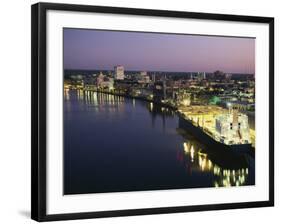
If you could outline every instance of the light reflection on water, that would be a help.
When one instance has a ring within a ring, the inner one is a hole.
[[[239,186],[244,185],[246,180],[248,176],[248,172],[249,172],[248,168],[230,169],[224,168],[213,162],[212,161],[212,160],[208,158],[208,154],[204,152],[202,152],[202,148],[196,147],[196,143],[191,141],[187,141],[183,143],[183,148],[184,154],[187,158],[193,165],[192,168],[196,170],[200,169],[201,172],[211,172],[214,174],[215,178],[213,184],[215,187],[219,187],[224,186],[222,187]]]

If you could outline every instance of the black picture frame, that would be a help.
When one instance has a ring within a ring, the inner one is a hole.
[[[31,33],[32,38],[31,57],[31,73],[32,80],[31,87],[32,103],[31,107],[32,135],[32,149],[31,158],[32,162],[31,169],[31,193],[32,197],[31,202],[31,218],[37,221],[47,221],[79,219],[138,215],[185,212],[245,208],[274,206],[274,18],[268,17],[262,17],[218,14],[158,10],[129,8],[95,6],[66,4],[42,3],[32,4],[31,24],[32,28]],[[46,87],[46,24],[46,14],[48,10],[57,10],[81,12],[95,12],[117,14],[166,17],[184,18],[244,22],[250,22],[268,24],[269,28],[269,98],[269,189],[269,201],[264,201],[203,205],[152,208],[121,210],[94,212],[59,214],[50,215],[46,214],[46,131],[47,124],[46,119],[47,100]]]

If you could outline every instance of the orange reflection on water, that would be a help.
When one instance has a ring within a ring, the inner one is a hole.
[[[248,168],[232,169],[230,169],[224,168],[215,163],[209,158],[207,153],[203,152],[203,151],[197,144],[193,143],[190,141],[183,143],[183,151],[186,156],[187,162],[191,162],[191,164],[193,164],[191,168],[193,170],[188,170],[189,174],[193,171],[207,172],[211,173],[215,176],[213,184],[213,186],[217,187],[221,187],[240,186],[244,185],[248,176],[249,171]]]

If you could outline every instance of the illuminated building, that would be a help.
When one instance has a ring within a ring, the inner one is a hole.
[[[97,86],[99,87],[104,80],[104,76],[105,77],[102,73],[101,71],[97,78]]]
[[[229,79],[230,80],[232,76],[232,74],[225,74],[225,79]]]
[[[142,76],[147,76],[147,72],[145,71],[141,71],[140,74]]]
[[[216,116],[216,131],[217,133],[220,137],[220,142],[231,145],[234,144],[247,144],[251,142],[250,139],[248,120],[248,116],[244,114],[238,113],[238,111],[234,109],[232,113],[220,115]]]
[[[204,72],[198,72],[197,75],[197,79],[200,80],[206,79],[206,73]]]
[[[105,88],[109,90],[113,90],[114,88],[114,82],[113,78],[109,78],[108,77],[104,78],[104,81],[102,82],[100,86],[103,88]]]
[[[124,80],[125,77],[124,72],[124,66],[118,65],[114,67],[114,78],[118,80]]]
[[[96,80],[97,86],[98,88],[102,88],[105,89],[105,88],[109,90],[113,90],[114,81],[113,78],[110,78],[105,76],[101,73],[100,73],[97,78],[97,82]]]
[[[140,71],[140,75],[139,73],[136,78],[137,78],[138,83],[149,83],[150,81],[150,77],[148,76],[146,71],[142,71],[141,73]]]

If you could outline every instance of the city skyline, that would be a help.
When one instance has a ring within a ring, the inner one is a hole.
[[[227,73],[255,73],[255,39],[251,38],[205,36],[181,34],[169,34],[117,31],[110,31],[64,28],[64,69],[73,69],[90,70],[94,69],[101,70],[112,70],[115,65],[123,65],[126,70],[137,70],[179,72],[192,72],[196,71],[213,72],[216,70],[221,70]]]

